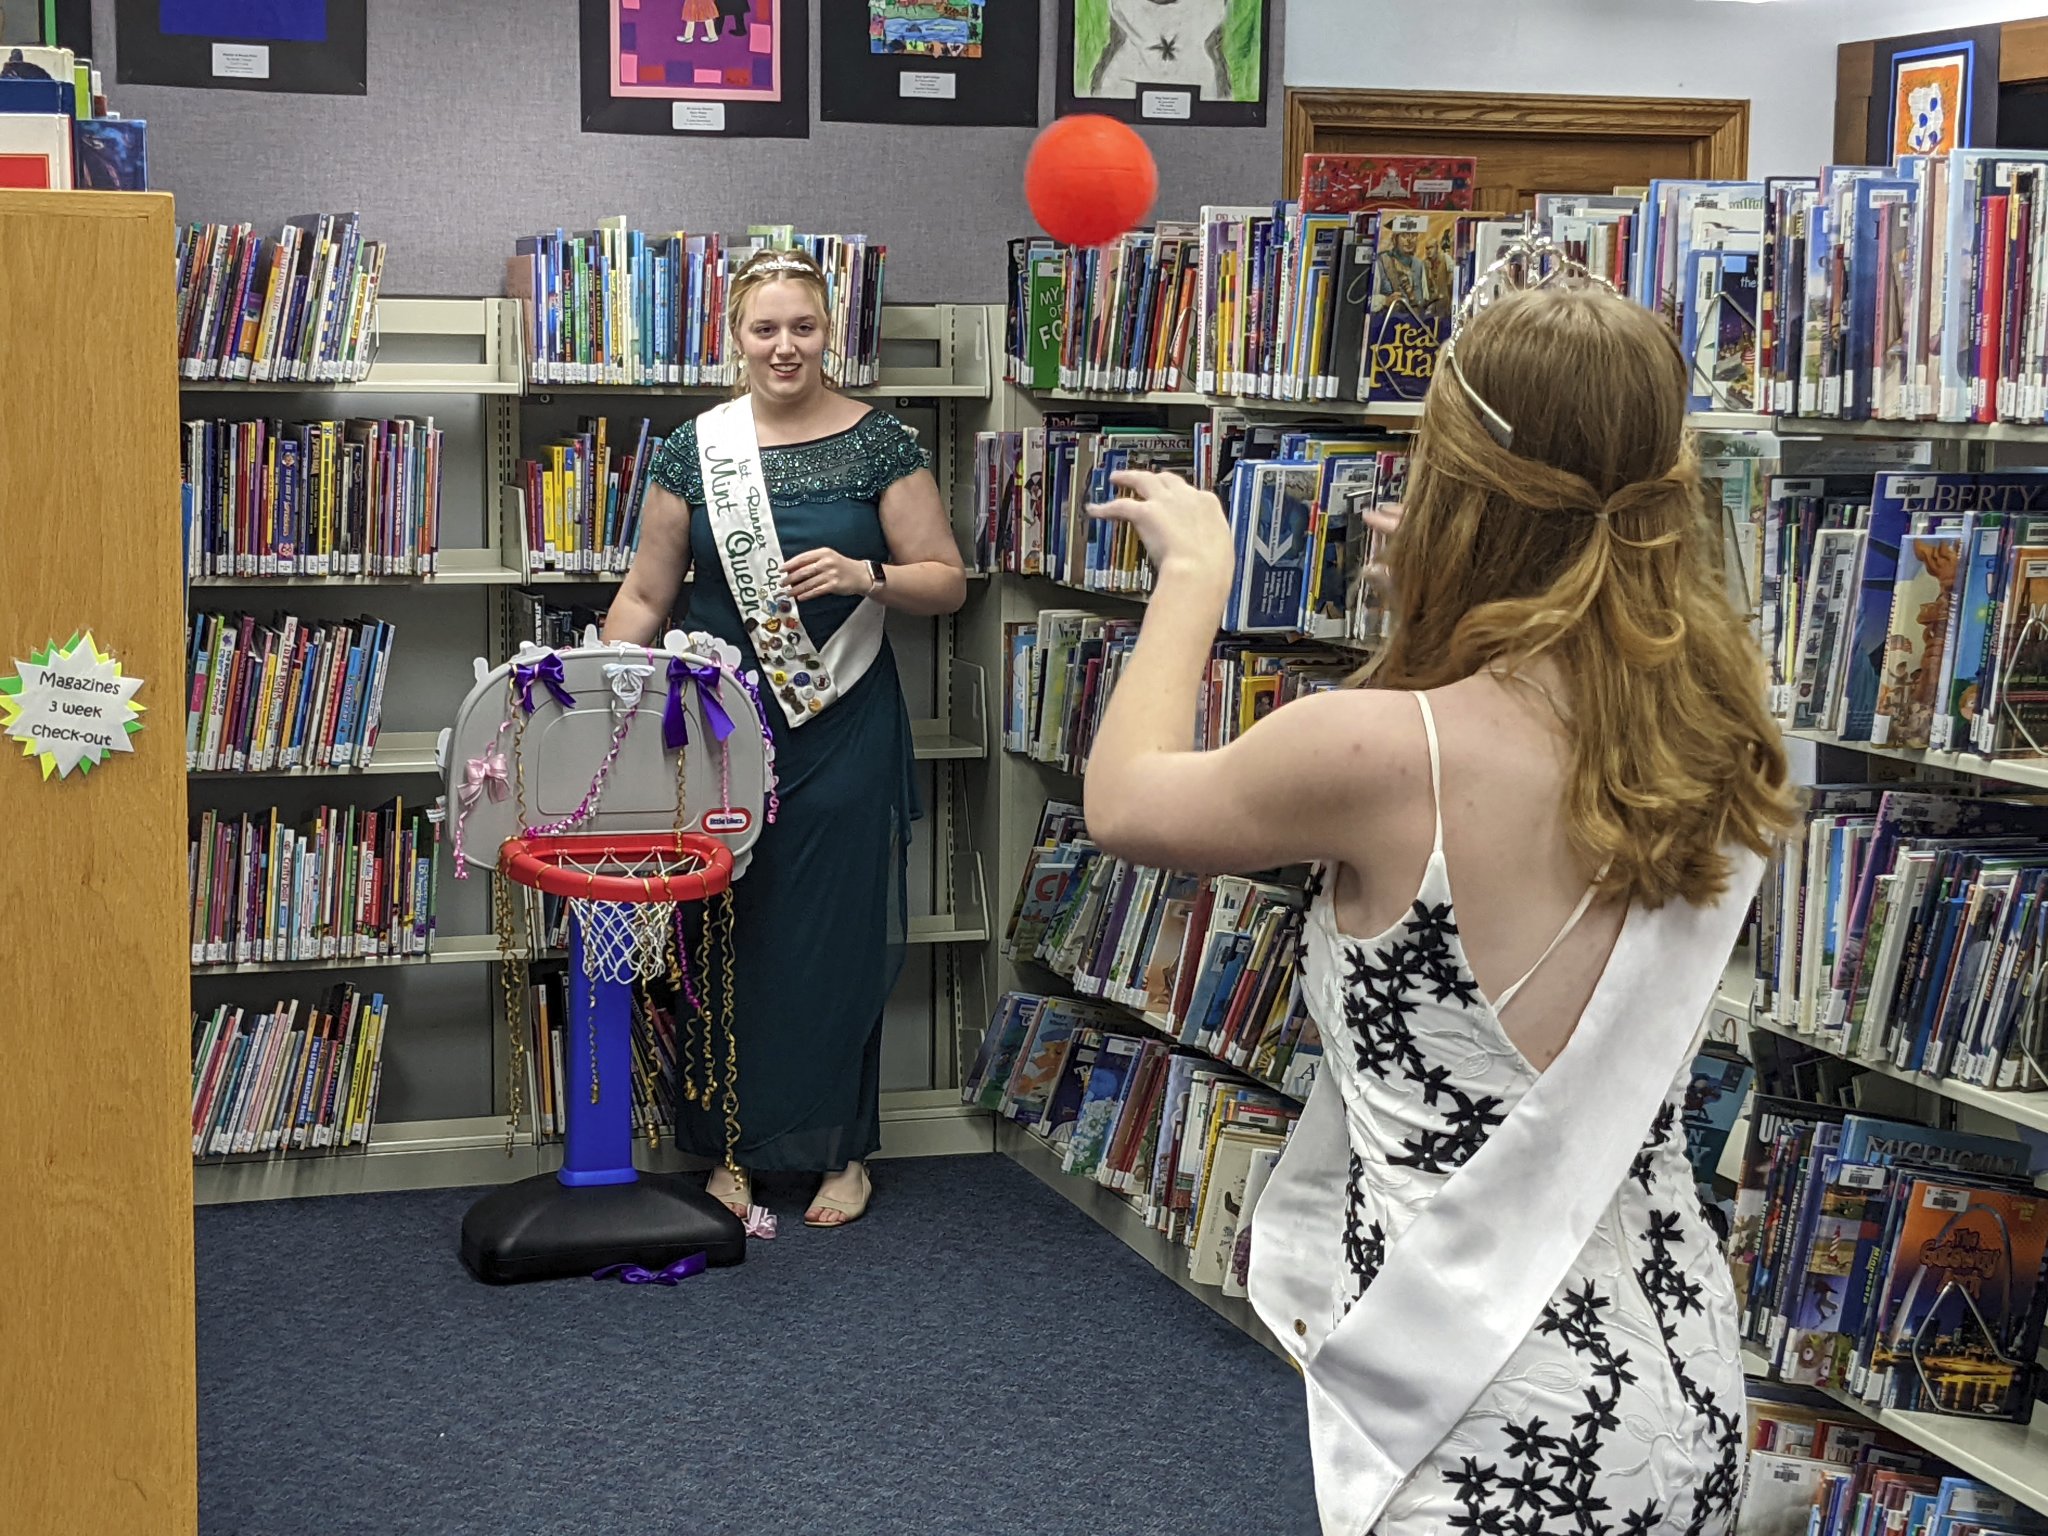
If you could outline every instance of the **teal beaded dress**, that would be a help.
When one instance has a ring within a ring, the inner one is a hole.
[[[892,652],[885,638],[880,655],[851,689],[801,728],[792,728],[764,678],[760,696],[774,737],[779,808],[735,889],[736,956],[733,1010],[738,1047],[739,1163],[752,1171],[831,1171],[877,1151],[880,1048],[884,1008],[903,965],[909,826],[918,813],[910,727]],[[783,559],[823,546],[857,560],[889,560],[878,507],[885,488],[928,462],[909,427],[890,414],[873,410],[845,432],[761,451]],[[653,480],[690,504],[691,581],[681,628],[711,632],[739,649],[744,669],[759,668],[705,517],[694,421],[670,434],[650,470]],[[677,1142],[686,1151],[720,1159],[727,1141],[723,1110],[684,1103],[678,1094]],[[810,638],[822,646],[859,604],[857,598],[833,595],[802,603],[800,614]],[[720,977],[698,962],[694,981],[707,1006],[720,1007]],[[692,961],[707,952],[693,934]]]

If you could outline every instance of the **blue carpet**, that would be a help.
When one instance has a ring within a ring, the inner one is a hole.
[[[197,1210],[201,1529],[209,1536],[445,1536],[807,1536],[927,1533],[1146,1536],[1313,1532],[1315,1525],[1301,1388],[1296,1375],[1006,1158],[988,1156],[880,1162],[871,1214],[843,1232],[805,1230],[800,1213],[814,1183],[760,1183],[782,1220],[780,1238],[751,1244],[748,1262],[667,1288],[574,1280],[496,1289],[472,1281],[455,1255],[461,1215],[481,1191],[439,1191],[210,1207]]]

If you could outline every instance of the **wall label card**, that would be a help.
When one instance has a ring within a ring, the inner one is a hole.
[[[1193,116],[1194,95],[1192,91],[1151,89],[1142,92],[1140,98],[1140,116],[1148,120],[1191,121]]]
[[[66,777],[76,768],[84,775],[115,753],[133,753],[132,736],[143,727],[138,717],[144,708],[132,701],[145,680],[125,675],[113,654],[99,650],[88,631],[61,645],[54,643],[33,654],[28,662],[16,661],[16,677],[0,679],[0,721],[8,738],[22,743],[22,755],[39,760],[43,778]]]
[[[672,125],[677,131],[723,132],[726,127],[726,103],[717,101],[677,101],[672,104],[671,115]]]
[[[957,76],[951,73],[911,71],[899,76],[899,94],[905,98],[935,100],[957,100]]]
[[[267,45],[214,43],[213,48],[213,72],[216,77],[266,80],[270,75],[270,54]]]

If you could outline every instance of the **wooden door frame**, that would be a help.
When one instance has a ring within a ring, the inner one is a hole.
[[[1314,148],[1319,131],[1455,134],[1472,142],[1472,153],[1483,157],[1487,138],[1535,135],[1582,137],[1588,139],[1667,137],[1690,142],[1689,176],[1700,179],[1743,179],[1748,167],[1750,102],[1736,99],[1693,99],[1491,93],[1289,88],[1285,93],[1284,184],[1288,199],[1298,196],[1302,155]]]

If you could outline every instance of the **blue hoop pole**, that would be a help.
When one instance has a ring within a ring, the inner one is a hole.
[[[630,1183],[638,1180],[632,1159],[630,1026],[632,1015],[632,984],[605,979],[591,980],[584,973],[584,934],[572,911],[569,944],[569,1038],[564,1041],[566,1113],[564,1165],[557,1175],[562,1184],[574,1187]],[[591,1104],[591,1028],[595,1028],[600,1101]]]

